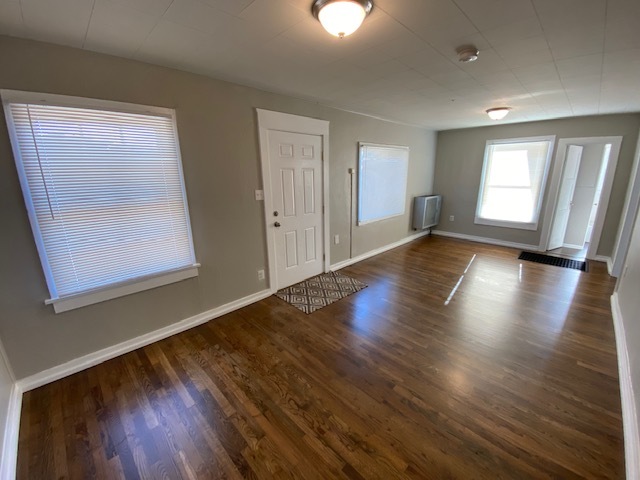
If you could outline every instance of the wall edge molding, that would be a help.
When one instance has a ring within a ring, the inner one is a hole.
[[[400,240],[375,249],[360,255],[335,263],[330,266],[330,271],[336,271],[364,260],[398,247],[417,239],[430,234],[429,229],[406,237]]]
[[[6,423],[4,426],[4,434],[0,462],[0,478],[5,479],[14,479],[17,475],[17,461],[18,451],[19,431],[22,403],[22,391],[18,385],[14,383],[11,389]]]
[[[614,276],[613,273],[614,264],[613,263],[613,258],[611,257],[606,257],[606,260],[608,272],[610,276]]]
[[[272,294],[270,288],[258,292],[187,318],[162,328],[125,341],[64,363],[16,381],[20,392],[26,392],[94,366],[116,357],[153,343],[207,322],[228,313],[266,298]]]
[[[611,296],[611,305],[617,352],[623,424],[625,457],[626,479],[640,479],[640,435],[631,375],[629,358],[622,313],[619,305],[617,292]]]
[[[490,238],[445,231],[437,230],[433,230],[432,234],[436,235],[475,242],[518,249],[525,250],[539,251],[539,245],[532,245],[513,242],[506,241]]]

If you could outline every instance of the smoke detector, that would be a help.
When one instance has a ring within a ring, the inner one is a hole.
[[[458,59],[460,62],[467,63],[472,62],[477,60],[479,55],[479,51],[476,47],[472,46],[464,46],[457,49]]]

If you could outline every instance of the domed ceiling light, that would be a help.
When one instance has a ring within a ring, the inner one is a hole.
[[[511,108],[509,107],[495,107],[497,108],[493,108],[486,110],[486,112],[491,119],[496,120],[500,120],[504,118],[510,112]]]
[[[460,62],[467,63],[472,62],[477,60],[479,55],[479,51],[476,47],[472,46],[464,46],[457,49],[458,59]]]
[[[312,13],[320,22],[327,32],[340,38],[343,38],[355,32],[360,26],[373,7],[373,2],[370,0],[315,0],[312,6]]]

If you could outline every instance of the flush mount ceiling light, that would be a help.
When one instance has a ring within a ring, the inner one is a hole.
[[[355,32],[360,26],[373,7],[373,2],[370,0],[315,0],[312,6],[312,13],[320,22],[327,32],[340,38],[347,36]]]
[[[493,108],[486,110],[486,112],[491,119],[496,120],[500,120],[502,119],[510,112],[511,108],[509,107],[495,107],[497,108]]]
[[[461,62],[465,63],[472,62],[477,60],[479,55],[479,51],[476,47],[472,46],[464,46],[457,49],[458,59]]]

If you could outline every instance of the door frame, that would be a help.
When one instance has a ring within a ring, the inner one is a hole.
[[[322,177],[322,220],[323,232],[322,252],[323,258],[323,271],[328,272],[330,268],[330,224],[329,207],[326,203],[330,197],[329,192],[329,121],[256,108],[257,115],[262,177],[262,187],[264,194],[264,213],[268,263],[267,268],[269,289],[273,294],[277,291],[278,283],[275,247],[272,232],[273,195],[269,154],[269,131],[280,131],[298,134],[316,135],[322,137],[322,156],[321,161]]]
[[[539,250],[544,252],[548,248],[552,226],[558,199],[561,179],[566,158],[567,150],[569,145],[575,145],[584,146],[596,144],[611,144],[611,150],[593,229],[591,240],[586,256],[587,259],[596,259],[597,251],[602,233],[607,209],[609,202],[623,136],[604,136],[602,137],[584,137],[559,139],[554,163],[549,192],[540,239]]]
[[[640,208],[640,135],[637,144],[631,173],[620,225],[612,254],[611,276],[618,278],[622,275],[629,247],[637,213]]]

